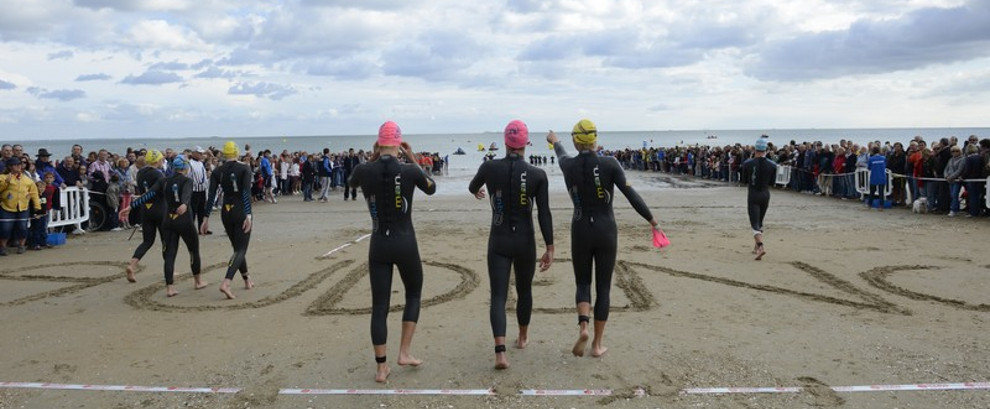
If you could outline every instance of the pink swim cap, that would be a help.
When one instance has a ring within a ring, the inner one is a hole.
[[[529,140],[528,137],[528,129],[525,123],[520,120],[512,120],[506,127],[504,131],[505,145],[510,148],[519,149],[524,148],[527,144]]]
[[[377,143],[380,146],[400,146],[402,142],[401,135],[401,131],[397,124],[391,121],[387,121],[379,128]]]

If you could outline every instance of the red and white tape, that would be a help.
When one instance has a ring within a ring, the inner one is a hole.
[[[0,382],[0,388],[25,389],[128,392],[233,394],[241,391],[241,388],[152,386],[39,383],[21,382]],[[279,389],[278,395],[436,395],[459,396],[483,396],[496,395],[493,389],[286,389]],[[990,382],[969,382],[963,383],[908,384],[894,385],[833,386],[828,388],[836,392],[924,391],[981,390],[990,390]],[[682,394],[699,395],[780,393],[801,393],[805,387],[716,387],[714,388],[688,388],[680,390]],[[518,396],[555,396],[559,397],[602,396],[611,396],[614,391],[607,389],[525,389],[518,392]],[[642,389],[636,389],[633,396],[646,396],[647,392]]]
[[[990,382],[969,382],[965,383],[910,384],[894,385],[872,385],[850,386],[835,386],[829,388],[836,392],[865,392],[896,391],[969,390],[985,390],[990,389]],[[717,388],[688,388],[680,391],[684,394],[746,394],[769,393],[798,393],[803,391],[804,387],[719,387]]]
[[[279,395],[444,395],[467,396],[476,396],[493,395],[496,393],[491,389],[279,389]]]

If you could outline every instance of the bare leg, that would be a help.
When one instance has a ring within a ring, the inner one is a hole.
[[[516,348],[521,349],[525,349],[528,344],[528,326],[519,326],[519,335],[516,342]]]
[[[408,365],[413,366],[419,366],[422,362],[422,361],[410,355],[409,351],[411,346],[412,339],[415,331],[416,323],[417,322],[405,321],[402,324],[402,331],[400,344],[399,357],[397,362],[400,366],[404,366]]]
[[[387,363],[384,359],[386,356],[386,345],[374,345],[373,348],[377,363],[376,374],[375,378],[376,382],[385,383],[390,373],[390,369]]]
[[[135,274],[139,260],[136,258],[132,258],[129,264],[126,269],[126,273],[127,281],[132,283],[136,282]]]
[[[204,280],[202,280],[199,274],[195,275],[194,274],[195,288],[196,290],[204,288],[209,284]]]
[[[494,337],[496,349],[495,356],[495,368],[500,370],[509,368],[509,365],[505,350],[505,342],[506,338],[504,337]]]
[[[766,253],[763,243],[763,233],[759,233],[754,235],[754,239],[756,247],[754,252],[756,255],[755,260],[761,260]]]
[[[583,320],[579,321],[579,336],[572,349],[572,354],[579,357],[583,356],[589,336],[588,329],[588,322]],[[587,317],[590,313],[590,303],[586,302],[581,302],[577,304],[577,310],[579,317]]]
[[[602,345],[602,341],[604,334],[605,328],[607,321],[595,320],[594,325],[594,338],[592,342],[592,350],[591,355],[594,357],[600,357],[606,353],[608,349]]]
[[[235,296],[230,289],[231,280],[225,278],[219,288],[219,291],[223,293],[227,298],[228,299],[232,299],[236,298]]]

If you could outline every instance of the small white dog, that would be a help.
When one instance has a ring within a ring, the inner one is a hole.
[[[912,205],[913,211],[915,213],[928,213],[928,205],[927,198],[922,197],[915,200]]]

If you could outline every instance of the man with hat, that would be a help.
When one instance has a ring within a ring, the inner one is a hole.
[[[50,154],[47,149],[41,148],[38,152],[35,164],[37,174],[43,178],[46,173],[52,173],[55,178],[54,183],[61,188],[67,187],[64,181],[57,171],[55,167],[50,161]]]

